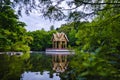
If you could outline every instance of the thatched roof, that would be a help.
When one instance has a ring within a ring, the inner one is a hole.
[[[62,32],[60,33],[57,32],[56,34],[53,34],[52,40],[55,41],[65,41],[66,39],[67,43],[69,41],[66,35],[64,35],[66,34]]]

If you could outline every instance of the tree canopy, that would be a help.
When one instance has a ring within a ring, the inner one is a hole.
[[[32,50],[43,50],[48,47],[52,45],[50,40],[53,32],[59,31],[62,32],[66,33],[70,41],[69,44],[76,50],[76,54],[75,57],[71,58],[70,65],[67,71],[65,77],[63,74],[62,78],[64,78],[68,80],[79,80],[83,79],[90,80],[107,80],[105,79],[111,80],[116,79],[116,80],[120,78],[120,9],[119,0],[70,0],[72,1],[64,0],[41,0],[37,2],[35,1],[37,0],[14,0],[11,4],[9,0],[1,0],[0,4],[0,51],[25,51],[29,50],[28,44],[30,46]],[[30,32],[27,33],[24,27],[25,24],[19,21],[13,10],[10,6],[15,6],[16,8],[17,4],[19,8],[18,13],[22,8],[26,8],[26,13],[32,12],[33,9],[38,9],[38,11],[42,12],[44,17],[51,19],[59,20],[68,18],[71,22],[71,19],[73,22],[62,25],[61,27],[54,31],[52,26],[51,31],[47,31],[41,30]],[[92,16],[93,14],[94,18],[91,22],[80,22],[80,19],[88,16]],[[61,6],[64,2],[65,3],[67,7]],[[81,12],[80,7],[84,8]],[[32,38],[33,36],[33,42],[31,42]]]
[[[26,35],[26,31],[24,27],[25,25],[25,23],[21,22],[18,20],[18,16],[14,14],[14,10],[8,5],[1,5],[0,8],[0,51],[24,51],[22,52],[27,51],[29,51],[30,47],[29,49],[28,44],[32,39],[31,37]]]
[[[88,17],[95,17],[93,16],[98,15],[99,12],[104,11],[110,11],[108,10],[112,9],[117,12],[119,13],[120,12],[119,8],[120,2],[119,0],[56,0],[58,1],[54,0],[1,0],[0,3],[1,4],[11,4],[11,6],[15,8],[16,6],[18,9],[18,14],[21,14],[21,12],[24,8],[25,9],[25,13],[29,14],[31,12],[35,10],[36,10],[40,13],[42,13],[42,15],[46,18],[57,20],[61,20],[63,19],[73,21],[79,21],[84,18],[84,19],[88,19]]]
[[[33,40],[29,45],[32,51],[45,51],[46,48],[52,48],[52,43],[51,38],[53,34],[53,33],[57,32],[54,30],[48,31],[40,30],[36,30],[38,31],[28,32],[27,33],[28,36],[32,36],[33,38]]]

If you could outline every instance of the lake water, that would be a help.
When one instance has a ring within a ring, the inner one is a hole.
[[[50,75],[50,72],[49,71],[45,71],[41,74],[40,72],[25,72],[22,74],[22,78],[19,80],[60,80],[60,77],[56,74],[58,73],[53,73],[53,77],[51,79]]]
[[[64,73],[67,68],[68,64],[67,63],[66,57],[67,56],[61,56],[63,55],[58,56],[41,54],[41,53],[33,53],[31,54],[29,59],[22,59],[22,57],[14,56],[10,56],[2,54],[0,56],[0,80],[61,80],[60,76],[58,76],[62,73]],[[57,59],[59,58],[61,57],[64,59],[62,60]],[[61,62],[58,61],[63,61]],[[66,67],[66,63],[67,65]]]

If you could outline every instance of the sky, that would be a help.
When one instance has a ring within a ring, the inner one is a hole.
[[[50,26],[54,25],[54,27],[55,29],[59,27],[63,24],[67,23],[68,22],[61,20],[63,21],[50,21],[48,18],[47,20],[41,16],[41,14],[36,11],[33,11],[32,14],[31,12],[29,16],[24,13],[24,10],[22,13],[22,17],[19,17],[19,20],[25,23],[26,23],[27,26],[25,28],[28,30],[26,31],[30,31],[41,30],[43,28],[45,28],[43,29],[47,31],[50,30]],[[59,7],[63,7],[64,5],[64,8],[69,9],[69,7],[64,0],[59,6]],[[56,0],[52,0],[54,1],[53,5],[56,5]],[[65,0],[68,1],[73,1],[71,0]],[[71,7],[76,7],[74,5]],[[39,2],[35,3],[37,4]],[[39,0],[35,0],[37,1],[38,1]],[[66,13],[65,11],[64,13]]]
[[[61,25],[66,23],[66,21],[50,21],[49,19],[45,19],[41,14],[36,11],[34,11],[31,13],[30,14],[30,15],[25,14],[25,12],[26,11],[22,10],[22,16],[19,16],[19,20],[25,23],[27,26],[25,26],[25,27],[27,31],[31,31],[42,30],[40,29],[45,28],[43,29],[47,31],[50,30],[50,26],[52,26],[53,25],[55,29],[61,26]],[[17,15],[18,7],[20,6],[17,6],[15,10],[16,12]]]
[[[30,15],[26,15],[25,13],[21,14],[23,15],[19,17],[19,20],[25,23],[26,23],[27,26],[25,26],[26,30],[29,31],[42,30],[40,29],[45,28],[43,29],[47,31],[50,30],[50,26],[54,25],[54,27],[55,29],[61,26],[61,25],[67,23],[64,21],[50,21],[49,19],[45,19],[38,13],[33,12],[35,13],[30,13]]]
[[[26,28],[28,32],[29,31],[42,30],[40,29],[45,28],[43,29],[47,31],[50,30],[50,26],[54,25],[54,27],[55,29],[59,27],[63,24],[67,23],[68,22],[61,20],[63,21],[50,21],[49,19],[45,19],[41,14],[36,11],[33,10],[32,14],[31,12],[29,16],[24,13],[24,11],[22,11],[22,17],[19,17],[19,20],[25,23],[26,23],[27,26],[24,28]],[[60,6],[65,6],[67,9],[68,7],[64,1]],[[57,3],[52,3],[55,4]],[[17,12],[17,9],[16,10]]]
[[[43,29],[47,31],[50,30],[50,26],[52,26],[53,25],[55,29],[59,27],[63,24],[68,23],[65,21],[50,21],[49,19],[45,19],[41,14],[36,11],[34,11],[31,13],[30,13],[29,17],[28,14],[27,16],[23,10],[22,12],[22,16],[23,17],[19,16],[19,20],[25,23],[26,23],[27,26],[25,27],[27,31],[31,31],[40,30],[43,28],[45,28]],[[69,9],[69,5],[68,7],[64,1],[58,6],[60,7],[64,6],[65,9]],[[77,9],[83,11],[82,7],[83,8],[85,7],[81,6],[81,7]],[[74,8],[75,6],[76,5],[71,6]],[[66,13],[67,15],[67,12],[63,12]],[[55,4],[57,3],[52,3]],[[89,13],[89,10],[88,11]]]

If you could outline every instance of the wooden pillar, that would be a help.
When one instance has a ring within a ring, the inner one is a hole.
[[[67,48],[67,42],[65,42],[65,48]]]
[[[59,40],[59,49],[61,49],[61,42]]]
[[[62,47],[62,41],[60,41],[60,50]]]
[[[58,48],[58,41],[56,41],[56,48]]]
[[[63,41],[62,46],[63,44],[63,48],[65,48],[65,41]]]
[[[54,42],[54,49],[55,47],[55,40]]]
[[[55,61],[54,56],[53,54],[52,56],[52,62],[54,62]]]
[[[60,40],[58,43],[58,47],[60,50]]]
[[[64,42],[62,40],[62,48],[64,48]]]
[[[54,55],[54,61],[57,62],[57,55]]]
[[[55,48],[57,48],[57,41],[55,41]]]
[[[61,48],[63,48],[63,41],[61,41]]]
[[[52,43],[52,48],[56,48],[54,46],[54,40]]]
[[[62,62],[62,55],[58,54],[59,63],[60,62]]]
[[[67,55],[65,55],[65,62],[67,62]]]

